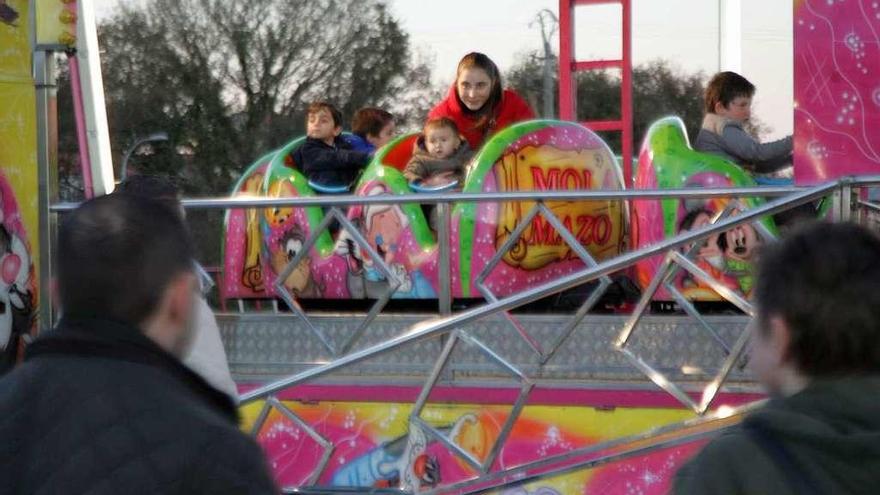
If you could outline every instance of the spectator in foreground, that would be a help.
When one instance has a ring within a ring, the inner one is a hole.
[[[234,403],[238,404],[238,394],[237,387],[231,375],[225,351],[218,326],[212,310],[202,295],[213,283],[210,278],[204,279],[200,278],[200,296],[195,301],[193,329],[194,333],[191,347],[182,360],[184,364],[197,373],[212,386],[230,397]],[[113,193],[134,195],[160,201],[181,214],[181,218],[185,218],[185,213],[180,202],[180,190],[173,182],[160,176],[144,175],[134,175],[126,178]],[[206,273],[194,260],[199,275]]]
[[[757,309],[750,364],[771,398],[767,405],[709,444],[676,474],[673,494],[874,494],[880,485],[880,237],[856,225],[820,223],[797,232],[776,245],[768,245],[760,260],[755,291]]]
[[[198,282],[192,266],[193,247],[186,228],[177,212],[154,200],[122,194],[112,194],[87,201],[63,220],[58,235],[58,296],[64,315],[54,331],[46,333],[28,347],[25,363],[0,380],[0,404],[5,416],[0,425],[0,477],[4,493],[60,493],[267,494],[276,492],[260,448],[238,429],[236,410],[230,401],[180,362],[192,341],[193,307],[197,299]]]

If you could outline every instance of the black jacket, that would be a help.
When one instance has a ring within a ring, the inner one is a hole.
[[[336,137],[333,147],[320,140],[309,138],[295,151],[293,157],[296,165],[309,180],[322,185],[333,186],[349,185],[353,183],[359,173],[368,163],[371,156],[367,153],[352,150],[350,145],[340,137]]]
[[[121,324],[97,320],[67,321],[29,347],[26,362],[0,380],[0,477],[0,494],[138,494],[142,493],[185,494],[267,494],[276,492],[260,448],[237,428],[237,414],[232,402],[135,329]]]
[[[880,492],[880,375],[816,380],[802,391],[786,398],[772,400],[763,408],[753,413],[739,426],[711,442],[691,461],[677,473],[673,494],[740,495],[761,494],[784,495],[833,494],[835,495],[872,494]]]

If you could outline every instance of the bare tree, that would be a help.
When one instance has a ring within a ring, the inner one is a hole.
[[[309,100],[324,99],[334,102],[347,117],[364,105],[394,106],[402,93],[413,90],[409,77],[415,72],[430,72],[430,68],[412,66],[408,36],[381,0],[153,0],[123,7],[100,27],[112,138],[117,150],[124,149],[134,136],[162,129],[170,135],[167,154],[145,166],[159,172],[187,171],[191,191],[224,193],[249,161],[304,131],[304,110]]]
[[[552,118],[556,116],[555,112],[554,95],[555,91],[554,82],[554,75],[557,71],[558,63],[557,56],[553,53],[552,42],[553,37],[558,31],[558,26],[559,22],[555,13],[548,9],[542,9],[536,15],[535,20],[530,23],[530,27],[539,24],[541,33],[543,50],[543,56],[537,58],[542,64],[543,100],[543,107],[542,116],[546,118]]]

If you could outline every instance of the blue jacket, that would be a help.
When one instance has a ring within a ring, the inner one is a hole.
[[[372,154],[375,152],[375,146],[363,137],[359,135],[355,134],[347,134],[342,137],[348,142],[348,143],[354,151],[362,152]]]

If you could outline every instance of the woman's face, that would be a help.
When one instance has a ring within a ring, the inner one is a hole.
[[[475,67],[461,70],[456,83],[458,95],[467,108],[472,111],[477,111],[481,109],[489,98],[492,90],[493,82],[485,70]]]

